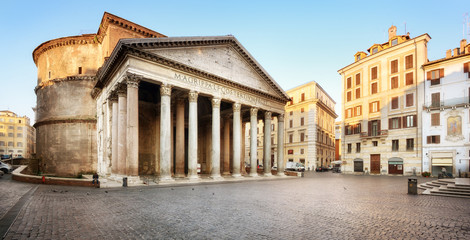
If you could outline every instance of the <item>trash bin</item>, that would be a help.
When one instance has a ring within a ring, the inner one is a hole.
[[[128,185],[127,180],[129,179],[127,177],[123,177],[123,187],[127,187]]]
[[[418,195],[417,194],[417,178],[409,178],[408,181],[408,194]]]

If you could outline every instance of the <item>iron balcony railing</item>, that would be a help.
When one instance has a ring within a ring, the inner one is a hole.
[[[470,105],[470,101],[469,97],[462,97],[458,98],[445,99],[442,101],[436,102],[438,101],[432,102],[426,102],[424,105],[424,109],[444,108],[463,107]]]

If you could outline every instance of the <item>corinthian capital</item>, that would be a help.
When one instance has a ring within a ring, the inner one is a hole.
[[[221,100],[220,98],[212,98],[212,107],[215,108],[220,108]]]
[[[258,110],[257,108],[251,108],[250,111],[250,116],[257,116]]]
[[[266,111],[265,114],[265,120],[271,120],[272,118],[272,113],[268,111]]]
[[[284,114],[280,114],[276,117],[278,118],[278,122],[284,122]]]
[[[198,93],[194,91],[190,91],[188,94],[189,102],[197,102],[198,97]]]
[[[240,112],[241,108],[241,104],[239,103],[234,103],[233,106],[233,111],[236,112]]]
[[[140,82],[142,78],[142,76],[130,73],[127,73],[126,78],[126,82],[128,87],[137,88],[138,88]]]
[[[160,87],[160,92],[161,96],[171,96],[171,90],[172,86],[169,84],[162,84]]]

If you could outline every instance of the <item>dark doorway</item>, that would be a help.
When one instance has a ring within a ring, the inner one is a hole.
[[[370,172],[374,174],[380,174],[380,154],[371,154],[370,157]]]

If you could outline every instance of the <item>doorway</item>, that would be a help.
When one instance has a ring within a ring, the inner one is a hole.
[[[380,174],[380,154],[371,154],[370,157],[370,172],[374,174]]]

